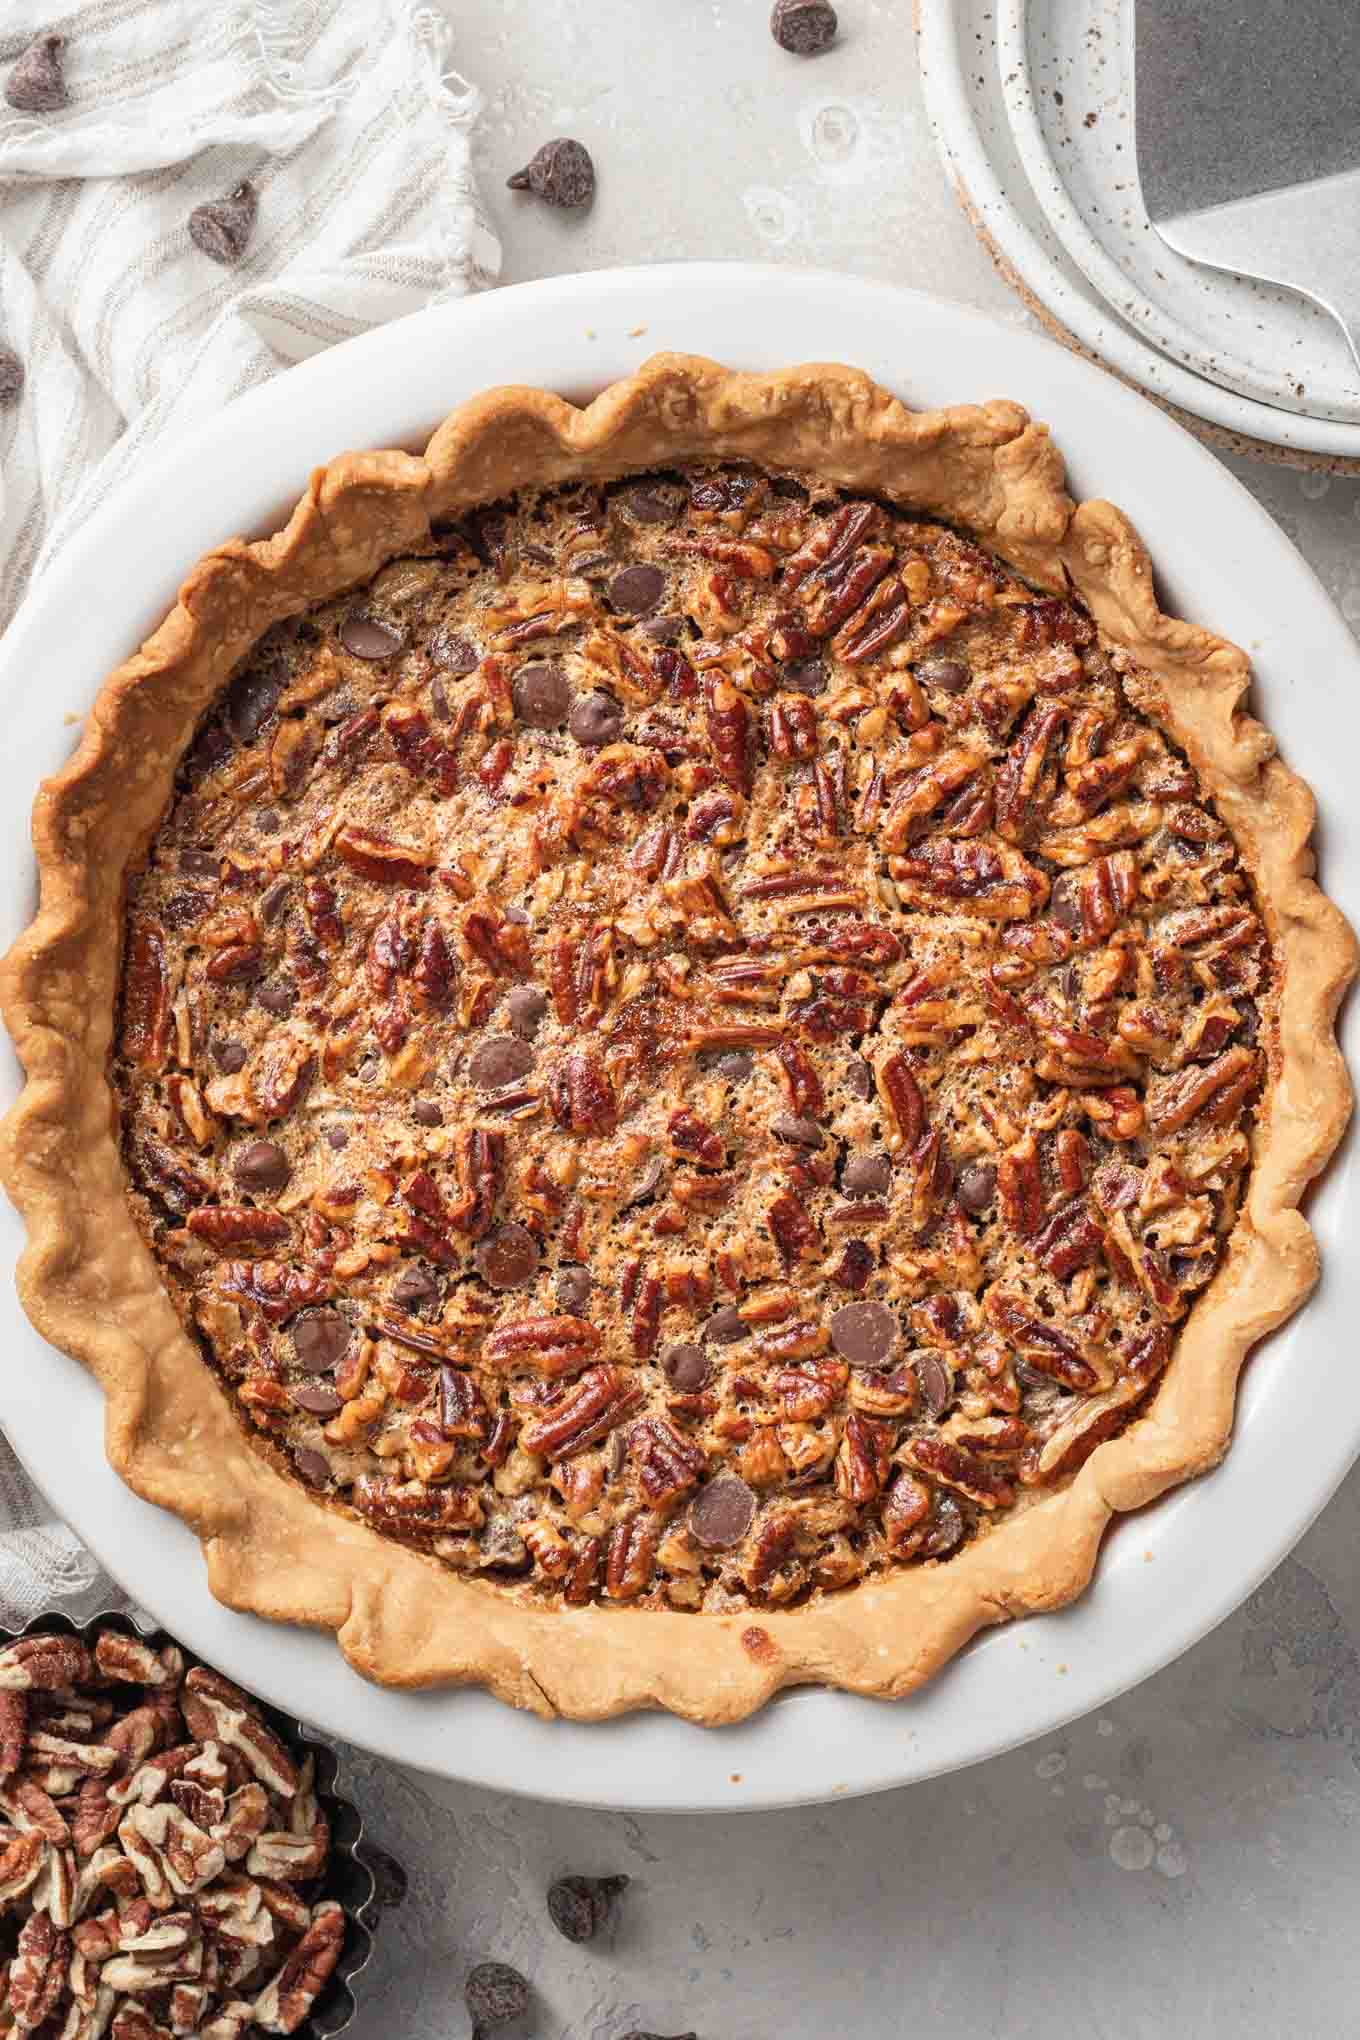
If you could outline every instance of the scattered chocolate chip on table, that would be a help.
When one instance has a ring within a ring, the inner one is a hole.
[[[618,1898],[631,1881],[621,1874],[599,1877],[567,1875],[555,1880],[547,1892],[547,1908],[553,1924],[566,1939],[579,1944],[592,1940],[609,1921]]]
[[[255,188],[247,181],[242,181],[224,198],[199,205],[189,214],[188,235],[199,250],[220,265],[231,266],[242,258],[253,234],[258,204]]]
[[[838,16],[829,0],[775,0],[770,19],[771,32],[776,42],[788,53],[803,57],[821,54],[834,42],[838,31]]]
[[[5,98],[10,106],[21,112],[40,113],[59,111],[69,103],[69,92],[65,82],[63,58],[65,38],[58,33],[48,32],[37,36],[21,54],[11,70],[5,89]]]
[[[527,191],[553,208],[571,209],[587,206],[594,196],[596,181],[593,160],[583,144],[571,138],[554,138],[541,146],[526,166],[506,180],[509,189]]]
[[[0,407],[7,407],[16,403],[23,390],[25,374],[23,363],[17,353],[9,347],[0,343]]]

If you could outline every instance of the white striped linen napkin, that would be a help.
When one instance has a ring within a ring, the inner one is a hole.
[[[0,99],[0,342],[18,355],[26,377],[18,401],[0,409],[0,629],[9,622],[31,580],[146,449],[298,359],[369,327],[495,281],[501,249],[480,208],[469,159],[478,94],[455,70],[448,21],[412,0],[35,0],[4,0],[0,8],[0,89],[36,34],[59,32],[69,103],[55,112],[20,113]],[[15,1626],[55,1599],[78,1609],[119,1597],[0,1442],[0,1623]],[[257,219],[241,260],[222,267],[190,240],[189,213],[228,194],[245,179],[257,192]]]

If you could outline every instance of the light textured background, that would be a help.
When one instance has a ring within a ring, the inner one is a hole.
[[[1360,1474],[1251,1604],[1177,1664],[1111,1708],[1054,1738],[959,1775],[875,1799],[794,1813],[716,1818],[594,1816],[426,1782],[360,1756],[354,1762],[373,1831],[413,1868],[412,1896],[385,1927],[355,2036],[463,2036],[460,1982],[467,1963],[493,1953],[521,1965],[539,1990],[535,2031],[554,2040],[615,2040],[633,2026],[713,2040],[890,2040],[890,2035],[1135,2040],[1352,2032],[1360,1974],[1354,1895],[1360,1872]],[[507,283],[572,269],[658,259],[755,258],[839,267],[948,294],[1022,326],[1030,320],[979,249],[936,164],[917,83],[907,0],[842,0],[843,42],[830,56],[802,65],[773,47],[760,0],[444,0],[459,29],[459,63],[486,94],[479,172],[505,244]],[[1232,462],[1316,568],[1354,625],[1360,623],[1360,484]],[[623,1870],[636,1880],[614,1939],[578,1952],[547,1927],[541,1893],[562,1869]],[[588,217],[554,215],[504,190],[504,178],[554,133],[576,134],[595,154],[601,185]]]

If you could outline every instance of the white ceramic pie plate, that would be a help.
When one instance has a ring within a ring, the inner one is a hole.
[[[754,369],[798,359],[857,363],[917,406],[1012,395],[1053,425],[1079,493],[1111,495],[1152,542],[1170,605],[1233,636],[1254,654],[1264,709],[1288,757],[1311,778],[1327,821],[1323,869],[1335,897],[1360,904],[1360,818],[1349,781],[1360,735],[1360,653],[1312,574],[1259,506],[1210,453],[1150,404],[1065,350],[923,295],[841,276],[740,265],[697,265],[595,274],[524,285],[413,317],[315,358],[248,396],[155,462],[85,529],[25,608],[1,648],[5,870],[0,937],[6,946],[30,915],[34,886],[26,820],[35,783],[62,760],[103,676],[160,620],[186,567],[226,534],[270,530],[316,464],[346,448],[417,443],[450,406],[490,384],[518,379],[584,398],[658,348],[684,348]],[[1359,1171],[1352,1144],[1311,1204],[1328,1271],[1310,1307],[1250,1362],[1235,1448],[1222,1470],[1113,1530],[1092,1589],[1073,1609],[983,1636],[917,1698],[891,1705],[813,1690],[787,1695],[745,1724],[715,1733],[657,1714],[592,1725],[538,1721],[471,1691],[406,1696],[368,1686],[346,1667],[331,1639],[238,1616],[212,1601],[195,1538],[175,1519],[137,1500],[106,1467],[98,1390],[81,1369],[37,1340],[10,1294],[3,1306],[0,1417],[35,1479],[121,1582],[169,1629],[269,1699],[356,1743],[436,1774],[539,1797],[618,1807],[695,1809],[773,1806],[883,1789],[964,1765],[1051,1730],[1149,1675],[1222,1620],[1283,1556],[1330,1495],[1360,1449],[1360,1370],[1354,1366],[1360,1262],[1344,1245]],[[20,1248],[19,1222],[0,1209],[0,1249],[11,1262]],[[4,1103],[14,1094],[16,1070],[4,1056]]]

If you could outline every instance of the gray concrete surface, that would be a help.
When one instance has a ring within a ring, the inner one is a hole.
[[[715,1818],[595,1816],[427,1782],[361,1756],[354,1759],[374,1831],[414,1869],[410,1900],[385,1928],[355,2040],[456,2040],[468,2031],[458,1992],[466,1963],[492,1953],[519,1964],[537,1984],[534,2032],[558,2040],[617,2040],[632,2027],[711,2040],[910,2040],[1079,2034],[1091,2040],[1237,2040],[1352,2031],[1360,1979],[1354,1896],[1360,1875],[1360,1474],[1247,1607],[1157,1679],[1052,1739],[952,1777],[870,1800],[793,1813]],[[835,55],[800,66],[768,42],[764,0],[442,0],[459,31],[459,64],[487,98],[480,150],[485,195],[505,241],[505,281],[645,259],[754,257],[833,266],[935,289],[1022,325],[1030,318],[991,269],[936,166],[916,77],[907,0],[841,0],[845,39]],[[1313,563],[1353,624],[1360,624],[1360,484],[1232,463]],[[565,131],[586,140],[600,167],[598,204],[581,220],[541,212],[502,188],[542,138]],[[562,1869],[625,1870],[636,1882],[613,1940],[575,1951],[545,1923],[542,1890]]]

